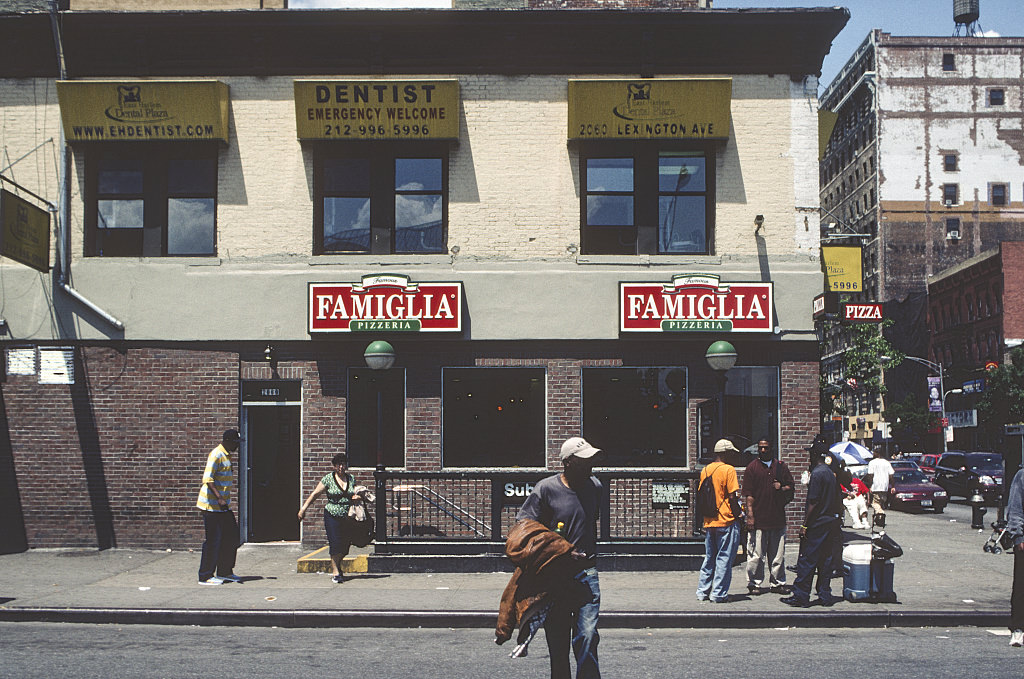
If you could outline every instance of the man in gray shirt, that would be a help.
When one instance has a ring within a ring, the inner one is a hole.
[[[571,644],[577,663],[576,679],[600,679],[597,650],[599,639],[597,628],[600,604],[600,593],[596,561],[596,523],[598,518],[602,488],[599,480],[592,475],[593,457],[600,451],[579,437],[571,437],[562,444],[560,455],[564,472],[543,479],[536,485],[517,516],[517,520],[532,519],[554,530],[562,523],[562,535],[575,546],[572,556],[578,561],[579,571],[574,575],[575,589],[587,594],[572,602],[564,601],[551,610],[545,623],[545,634],[549,650],[552,679],[567,679],[571,676],[569,660],[570,632],[571,628]]]

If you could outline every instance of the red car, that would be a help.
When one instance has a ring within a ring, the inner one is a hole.
[[[892,485],[890,489],[890,506],[894,509],[931,509],[938,513],[943,513],[949,499],[947,492],[942,488],[929,480],[925,473],[918,469],[904,468],[897,468],[892,478]]]
[[[928,478],[932,480],[935,474],[935,467],[940,457],[940,454],[922,454],[917,461],[918,465]]]

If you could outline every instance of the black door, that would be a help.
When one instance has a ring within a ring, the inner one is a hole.
[[[260,406],[249,408],[247,442],[251,472],[249,531],[249,540],[253,542],[299,541],[300,529],[296,513],[301,504],[299,475],[300,421],[300,406]]]

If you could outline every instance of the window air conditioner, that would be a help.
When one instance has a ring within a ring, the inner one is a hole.
[[[953,200],[951,199],[945,199],[943,204],[947,207],[951,207],[953,204]]]
[[[960,232],[957,230],[952,230],[947,232],[946,236],[946,240],[960,240]]]

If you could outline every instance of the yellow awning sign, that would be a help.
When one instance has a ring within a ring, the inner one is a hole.
[[[692,79],[579,80],[570,80],[568,84],[568,139],[678,139],[725,140],[729,138],[732,80],[728,78],[696,78]]]
[[[823,160],[827,146],[838,120],[838,114],[825,110],[819,110],[818,115],[819,151],[819,161]]]
[[[458,80],[405,81],[383,80],[330,81],[296,80],[294,84],[297,135],[300,140],[352,140],[395,139],[430,140],[458,139],[460,92]]]
[[[863,284],[861,248],[857,246],[822,246],[822,256],[827,280],[828,290],[835,292],[862,292]]]
[[[57,81],[57,92],[66,140],[70,142],[101,141],[228,141],[229,89],[227,84],[213,80],[187,81]]]
[[[0,254],[45,273],[49,271],[49,252],[50,218],[49,212],[6,190],[0,190]]]

